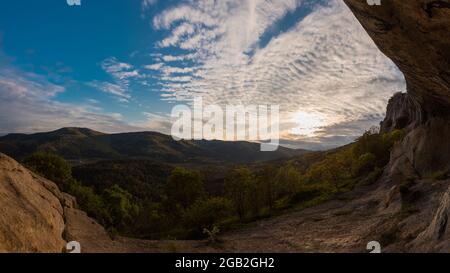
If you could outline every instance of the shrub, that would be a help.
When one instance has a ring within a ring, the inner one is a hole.
[[[375,168],[377,159],[375,155],[371,153],[366,153],[362,155],[359,158],[353,162],[352,167],[352,172],[354,176],[358,176],[369,173]]]
[[[184,222],[187,227],[201,230],[205,228],[210,229],[221,220],[230,216],[232,211],[232,205],[231,201],[225,198],[218,197],[214,197],[208,199],[198,200],[185,212],[184,217]]]
[[[138,215],[139,211],[139,207],[133,201],[133,196],[125,190],[121,188],[117,185],[113,185],[113,186],[105,190],[103,195],[109,214],[111,217],[113,226],[120,230],[125,230],[127,224],[129,224],[132,219]]]
[[[101,196],[97,195],[91,187],[83,186],[80,182],[73,180],[68,189],[68,193],[76,197],[77,202],[81,209],[86,212],[89,216],[94,218],[98,221],[103,225],[107,226],[111,225],[112,220],[106,208],[104,201]]]
[[[80,207],[83,210],[90,216],[94,218],[102,224],[107,225],[111,225],[111,218],[100,195],[97,195],[92,188],[83,185],[79,182],[73,179],[70,165],[62,158],[56,155],[50,153],[38,152],[26,158],[23,163],[26,166],[33,171],[54,182],[58,185],[60,189],[76,197],[77,203]]]
[[[72,180],[72,174],[70,165],[62,158],[56,155],[50,153],[42,152],[37,152],[28,157],[24,159],[23,163],[26,167],[40,175],[56,183],[63,191],[67,191],[69,185]]]
[[[252,205],[254,209],[257,204],[251,204],[252,199],[255,199],[255,195],[258,193],[255,190],[255,178],[252,173],[248,168],[241,167],[233,170],[230,175],[226,180],[226,191],[229,198],[233,203],[234,208],[240,219],[242,219],[248,215]]]
[[[188,170],[180,167],[174,169],[168,179],[168,181],[165,187],[165,192],[167,196],[168,200],[167,201],[169,205],[176,206],[178,203],[185,210],[204,194],[202,175],[197,171]]]
[[[290,198],[289,203],[289,204],[294,205],[310,201],[324,194],[325,192],[323,188],[312,186],[308,186],[310,187],[305,187],[298,191]]]

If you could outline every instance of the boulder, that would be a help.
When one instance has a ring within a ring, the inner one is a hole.
[[[0,252],[61,252],[65,245],[65,241],[62,236],[65,226],[63,214],[63,208],[58,198],[61,194],[54,183],[38,177],[7,156],[0,153]]]

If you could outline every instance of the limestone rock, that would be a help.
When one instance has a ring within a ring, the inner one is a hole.
[[[450,110],[450,2],[446,1],[418,0],[382,0],[379,6],[368,5],[367,1],[359,0],[344,0],[383,53],[393,60],[404,74],[407,82],[408,93],[411,99],[418,103],[426,114],[428,118],[438,116],[449,116]]]
[[[61,194],[55,185],[50,182],[33,175],[26,169],[16,162],[3,154],[0,154],[0,252],[61,252],[65,244],[62,236],[65,226],[63,216],[63,209],[57,195]],[[51,187],[53,191],[49,190]]]
[[[419,250],[424,252],[437,251],[448,251],[450,248],[450,228],[448,223],[450,215],[450,187],[444,194],[440,202],[440,205],[431,223],[426,230],[421,233],[413,243],[413,247],[417,248]]]
[[[397,93],[390,99],[387,108],[386,117],[382,123],[380,127],[381,133],[385,133],[390,132],[397,129],[403,129],[408,131],[415,128],[422,123],[423,118],[423,114],[420,105],[415,101],[406,93]]]
[[[77,209],[76,199],[72,196],[59,190],[56,184],[31,172],[12,159],[0,153],[0,252],[10,252],[14,253],[33,252],[64,252],[68,241],[77,241],[81,244],[82,252],[114,252],[114,243],[102,226],[97,223],[83,212]]]

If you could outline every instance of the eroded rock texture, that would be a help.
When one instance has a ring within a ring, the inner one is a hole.
[[[369,6],[366,0],[344,0],[380,49],[384,53],[394,61],[405,75],[409,96],[420,104],[428,118],[436,116],[447,116],[450,112],[450,1],[446,0],[439,1],[427,0],[381,0],[381,6]]]
[[[381,181],[387,189],[391,188],[394,192],[389,192],[385,207],[396,207],[399,215],[388,224],[393,224],[395,238],[389,247],[393,251],[441,251],[446,252],[450,251],[449,231],[447,226],[449,211],[449,193],[447,189],[450,183],[449,177],[450,165],[450,1],[416,0],[381,0],[381,6],[371,6],[364,0],[344,0],[383,53],[393,60],[404,74],[407,84],[407,94],[396,94],[389,102],[386,118],[381,125],[381,132],[389,132],[395,129],[403,129],[408,133],[402,142],[396,144],[391,154],[391,160]],[[406,243],[412,239],[412,243]]]
[[[106,247],[111,248],[112,242],[105,230],[83,212],[77,209],[75,198],[59,190],[56,184],[31,172],[12,159],[0,153],[0,252],[12,252],[16,253],[33,252],[64,252],[67,241],[75,240],[81,243],[82,252],[103,252]]]

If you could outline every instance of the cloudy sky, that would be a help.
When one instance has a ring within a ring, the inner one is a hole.
[[[82,0],[82,6],[68,6],[65,0],[45,0],[39,1],[18,0],[3,2],[0,11],[0,133],[47,131],[69,126],[86,127],[105,132],[115,132],[153,130],[169,133],[171,125],[169,116],[174,105],[187,103],[196,97],[202,97],[205,104],[229,105],[276,104],[280,109],[283,143],[304,148],[323,149],[348,143],[364,131],[382,120],[389,97],[396,92],[405,90],[404,78],[394,64],[379,51],[341,0],[189,0],[183,1],[161,0],[116,0],[104,1]]]

